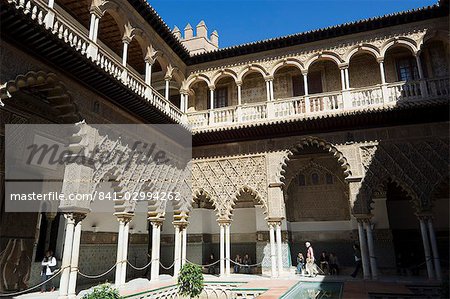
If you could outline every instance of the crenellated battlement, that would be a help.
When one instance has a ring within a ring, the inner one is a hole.
[[[219,47],[219,38],[218,33],[215,29],[208,37],[208,29],[204,21],[202,19],[196,27],[196,31],[194,35],[194,30],[189,23],[185,26],[184,31],[184,35],[183,37],[181,31],[176,25],[172,32],[182,43],[189,51],[191,55],[198,54],[210,51],[217,50]]]

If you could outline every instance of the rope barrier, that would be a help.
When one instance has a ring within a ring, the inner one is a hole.
[[[95,275],[89,275],[85,274],[78,270],[78,273],[82,276],[89,279],[94,279],[99,278],[106,275],[114,269],[117,265],[117,263],[113,265],[110,269],[105,272],[101,274]]]
[[[220,262],[220,260],[214,262],[210,264],[198,264],[190,261],[186,259],[187,262],[191,264],[203,267],[208,267],[216,264]]]
[[[256,267],[262,264],[262,262],[261,262],[254,264],[249,264],[251,265],[246,264],[242,264],[234,261],[230,259],[226,259],[224,260],[228,260],[232,263],[242,267]]]
[[[138,271],[144,270],[145,269],[151,265],[152,261],[151,261],[146,265],[145,266],[140,268],[133,265],[128,261],[127,260],[128,265],[132,268]]]
[[[175,261],[168,267],[166,267],[160,262],[161,267],[166,270],[169,270],[170,269],[174,266],[175,262]]]
[[[43,285],[50,281],[59,275],[63,270],[64,269],[69,267],[67,266],[68,267],[61,268],[48,279],[42,282],[37,285],[27,289],[17,292],[12,293],[8,293],[0,294],[0,297],[9,297],[18,295],[26,293]]]

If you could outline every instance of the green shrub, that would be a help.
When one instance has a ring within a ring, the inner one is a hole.
[[[186,263],[181,269],[178,277],[179,295],[183,296],[187,296],[191,298],[198,297],[202,292],[204,287],[203,282],[203,275],[201,267],[199,266],[188,263]]]
[[[82,299],[118,299],[122,298],[119,294],[118,290],[114,288],[109,284],[104,284],[94,287],[93,292],[90,293],[83,296]]]

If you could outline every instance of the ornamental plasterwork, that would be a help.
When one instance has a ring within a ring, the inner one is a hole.
[[[417,209],[426,209],[430,207],[432,198],[432,193],[435,189],[437,184],[443,180],[448,174],[449,159],[448,154],[449,147],[448,140],[439,139],[409,142],[380,144],[376,147],[371,147],[361,148],[362,159],[366,167],[366,172],[362,182],[362,191],[359,195],[359,200],[365,202],[369,205],[374,193],[390,179],[401,187],[412,199]]]
[[[195,160],[192,166],[192,186],[193,190],[199,190],[205,192],[215,207],[218,217],[225,220],[231,219],[233,207],[237,198],[242,191],[252,193],[256,200],[262,205],[265,212],[267,213],[267,183],[266,172],[260,169],[265,169],[266,163],[264,156],[244,156],[242,157],[235,157],[223,159]]]
[[[71,190],[81,190],[77,185],[82,187],[85,193],[93,193],[101,182],[110,181],[115,192],[122,194],[127,193],[136,199],[133,195],[140,192],[150,192],[154,193],[169,192],[179,192],[181,196],[179,201],[173,205],[180,209],[190,209],[191,196],[189,164],[184,163],[174,155],[167,152],[169,147],[156,148],[155,152],[161,149],[165,151],[168,162],[158,163],[151,158],[147,158],[145,164],[138,160],[142,157],[130,143],[135,141],[126,137],[113,136],[103,133],[82,121],[74,126],[79,129],[71,138],[78,141],[70,144],[69,149],[74,153],[81,153],[80,157],[89,157],[84,161],[92,161],[91,164],[69,162],[66,166],[64,181]],[[115,211],[133,213],[135,205],[130,198],[115,201]],[[149,210],[153,209],[163,215],[165,211],[165,203],[149,201]]]

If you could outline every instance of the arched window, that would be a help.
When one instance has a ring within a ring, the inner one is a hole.
[[[327,173],[326,176],[326,184],[333,184],[333,176],[329,173]]]
[[[301,173],[298,177],[298,185],[301,186],[305,186],[306,184],[305,180],[305,176],[302,174]]]
[[[313,173],[311,176],[312,184],[314,185],[318,185],[319,183],[319,175],[317,173]]]

